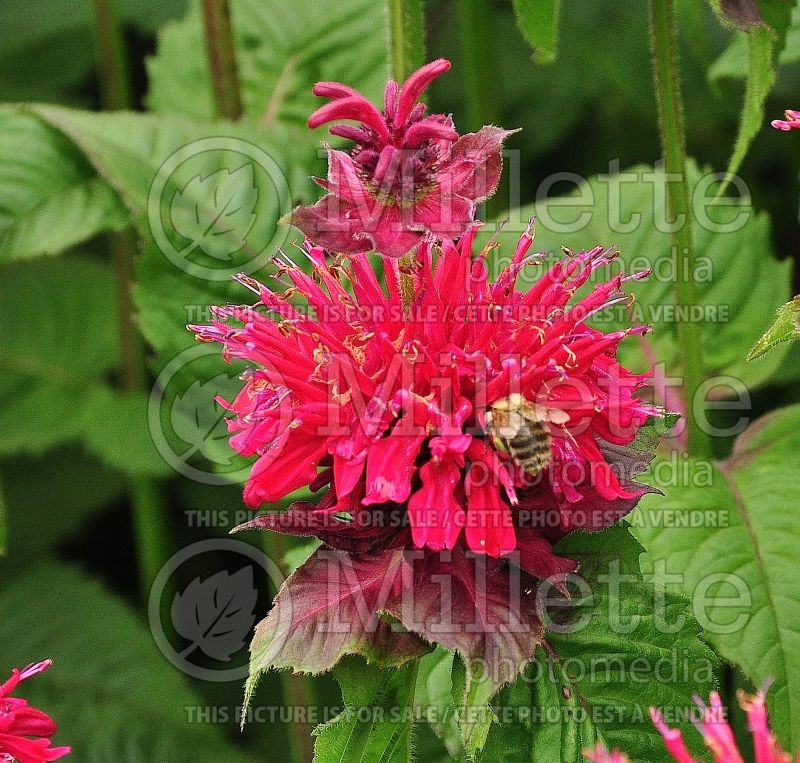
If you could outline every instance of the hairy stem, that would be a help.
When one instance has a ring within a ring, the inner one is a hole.
[[[202,6],[206,40],[206,46],[217,113],[219,117],[233,121],[241,119],[243,111],[231,22],[228,0],[202,0]]]
[[[108,110],[120,110],[131,107],[131,95],[128,62],[118,15],[116,0],[95,0],[95,41],[98,73],[103,107]]]
[[[676,179],[667,183],[667,199],[672,218],[684,221],[672,235],[676,271],[675,294],[679,306],[688,307],[697,303],[694,275],[690,199],[686,169],[686,140],[675,33],[673,0],[651,0],[651,41],[655,86],[658,107],[660,136],[667,180]],[[694,412],[695,398],[705,377],[703,365],[699,328],[696,322],[680,321],[678,328],[688,425],[688,447],[691,454],[709,455],[711,450],[709,437],[699,426]]]

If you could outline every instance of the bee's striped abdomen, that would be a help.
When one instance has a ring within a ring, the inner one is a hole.
[[[526,426],[522,427],[514,438],[507,443],[509,451],[517,464],[530,474],[534,475],[541,471],[552,459],[551,440],[549,432],[542,422],[528,422]]]

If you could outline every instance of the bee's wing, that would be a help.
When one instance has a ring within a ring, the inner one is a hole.
[[[522,411],[526,418],[533,421],[542,422],[549,422],[558,425],[562,425],[569,421],[570,415],[566,412],[557,408],[550,408],[536,404],[526,403]]]

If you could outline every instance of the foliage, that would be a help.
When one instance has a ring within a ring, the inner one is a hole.
[[[798,428],[800,409],[797,405],[773,412],[751,424],[737,440],[731,457],[711,468],[707,463],[689,462],[688,485],[672,486],[657,479],[666,496],[658,502],[646,497],[636,511],[637,534],[647,548],[646,567],[667,585],[684,589],[693,599],[696,614],[701,615],[707,638],[724,658],[741,667],[756,685],[775,679],[768,701],[773,727],[784,746],[796,747],[800,738],[797,715],[800,710],[800,688],[798,684],[798,588],[787,564],[800,537],[800,522],[797,515],[798,488],[793,476],[798,467]],[[705,520],[692,526],[689,517],[699,515]],[[658,474],[659,462],[653,463],[653,474]]]
[[[534,49],[534,60],[543,63],[551,63],[555,60],[557,52],[559,16],[560,12],[560,0],[548,0],[548,2],[537,3],[530,0],[515,0],[514,7],[519,27],[525,38]]]
[[[800,336],[800,319],[797,314],[800,309],[800,298],[796,297],[778,309],[775,320],[765,333],[751,349],[748,355],[748,360],[753,360],[759,357],[780,343],[796,339]]]

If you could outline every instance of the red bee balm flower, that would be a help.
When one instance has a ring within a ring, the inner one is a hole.
[[[514,290],[520,272],[537,264],[540,256],[527,254],[533,238],[525,232],[510,264],[492,284],[485,273],[488,247],[473,261],[471,252],[476,226],[458,242],[425,240],[419,249],[420,265],[414,275],[415,298],[407,313],[403,309],[396,261],[387,261],[388,297],[384,293],[365,255],[352,255],[349,267],[328,265],[321,247],[306,247],[317,279],[286,260],[277,263],[289,289],[281,295],[243,275],[238,278],[261,297],[260,307],[284,319],[279,321],[247,307],[218,307],[213,325],[191,327],[201,339],[223,343],[226,355],[254,363],[241,392],[227,408],[233,412],[231,445],[242,455],[258,457],[244,491],[245,502],[253,508],[279,500],[299,487],[332,485],[323,505],[328,516],[394,504],[406,507],[413,546],[433,550],[452,549],[462,538],[471,550],[493,556],[528,550],[530,512],[556,515],[543,525],[562,531],[604,528],[626,514],[645,490],[619,473],[621,448],[632,443],[640,426],[657,410],[634,395],[646,379],[621,367],[614,358],[619,341],[643,328],[604,333],[586,324],[591,315],[628,298],[619,290],[626,279],[620,274],[596,287],[570,306],[570,299],[597,268],[610,264],[617,254],[598,248],[557,261],[526,293]],[[550,458],[534,479],[519,451],[506,452],[487,421],[487,412],[501,406],[535,411],[542,421],[525,421],[521,410],[518,425],[548,449]],[[311,315],[289,305],[290,296],[299,293],[308,300]],[[533,553],[528,561],[533,575],[545,572]],[[342,284],[345,276],[352,285],[352,296]],[[339,524],[351,534],[355,524]]]
[[[718,693],[712,692],[709,707],[696,698],[696,702],[702,713],[702,718],[696,725],[713,757],[714,763],[741,763],[746,758],[738,749],[732,729],[726,721],[725,711]],[[768,726],[764,690],[753,696],[747,696],[741,690],[738,694],[740,704],[747,714],[749,730],[752,732],[756,763],[789,763],[791,757],[783,751]],[[684,744],[680,730],[668,728],[660,711],[654,708],[650,712],[655,726],[664,739],[665,746],[671,757],[678,763],[697,763],[695,759]],[[584,752],[585,756],[594,763],[628,763],[627,755],[618,751],[608,752],[602,745],[595,749]]]
[[[789,131],[793,129],[800,129],[800,111],[792,110],[785,110],[785,120],[773,120],[770,125],[774,128],[785,131]]]
[[[310,116],[308,124],[312,129],[331,121],[352,120],[360,123],[359,127],[335,124],[329,132],[356,142],[350,154],[328,148],[328,179],[317,181],[330,192],[314,205],[295,209],[288,219],[317,244],[333,252],[361,252],[373,250],[397,258],[416,246],[426,231],[457,238],[474,218],[476,204],[495,193],[502,169],[501,148],[508,131],[487,125],[476,133],[459,136],[449,115],[425,115],[425,106],[417,101],[430,82],[450,68],[450,62],[440,58],[413,73],[401,88],[394,80],[387,83],[383,113],[352,88],[336,82],[319,82],[313,93],[333,100]]]
[[[56,731],[56,726],[53,720],[43,712],[28,705],[26,700],[10,696],[20,682],[46,670],[52,665],[51,661],[47,660],[36,664],[30,665],[22,670],[14,669],[10,678],[0,686],[0,760],[12,760],[21,763],[44,763],[62,758],[71,751],[69,747],[50,747],[50,738]]]
[[[319,537],[325,545],[288,579],[253,639],[250,692],[260,672],[270,667],[316,672],[330,669],[343,654],[358,652],[400,662],[423,651],[418,636],[494,666],[487,672],[494,688],[514,679],[542,641],[535,605],[536,578],[549,578],[564,591],[564,576],[578,565],[554,554],[551,544],[573,529],[601,530],[627,514],[646,489],[631,480],[649,458],[631,446],[639,429],[656,410],[634,395],[646,379],[620,367],[615,358],[618,342],[642,328],[604,333],[586,323],[596,312],[625,299],[622,274],[589,289],[592,272],[613,262],[616,253],[598,248],[557,261],[526,292],[515,289],[519,275],[541,265],[539,255],[529,255],[531,232],[522,235],[511,261],[493,283],[487,277],[488,246],[473,260],[476,226],[458,241],[421,239],[410,304],[404,306],[398,260],[385,259],[386,293],[365,254],[351,254],[348,265],[332,261],[321,247],[305,245],[313,276],[283,258],[276,263],[287,290],[281,294],[242,275],[238,279],[260,296],[257,307],[215,307],[213,325],[191,327],[200,339],[223,343],[225,356],[249,361],[244,387],[232,403],[220,402],[233,413],[231,445],[242,455],[257,457],[243,494],[251,507],[277,501],[298,488],[329,489],[317,504],[300,502],[281,513],[266,513],[244,526]],[[399,634],[380,614],[392,615],[407,632]],[[293,296],[303,296],[307,307],[289,303]],[[444,574],[453,586],[446,591],[439,583]]]

